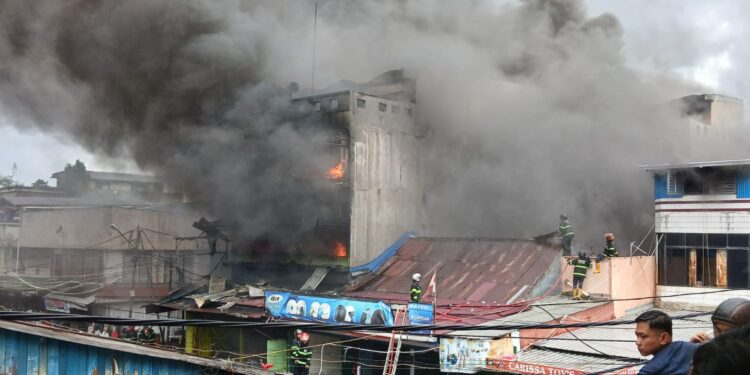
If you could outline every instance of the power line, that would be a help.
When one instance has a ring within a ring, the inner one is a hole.
[[[201,319],[197,320],[165,319],[133,319],[71,314],[34,313],[15,311],[0,312],[0,320],[18,320],[25,321],[48,320],[71,321],[84,321],[115,325],[147,325],[180,326],[240,327],[269,328],[304,328],[311,330],[325,332],[352,331],[382,331],[389,332],[395,330],[407,331],[432,330],[467,331],[495,329],[500,330],[541,329],[570,328],[583,328],[605,326],[615,326],[635,323],[635,319],[605,321],[601,322],[589,322],[546,324],[522,324],[478,326],[474,325],[432,325],[428,326],[416,325],[402,325],[398,326],[376,325],[350,324],[332,325],[320,323],[306,323],[287,321],[257,322],[230,321]],[[712,314],[708,312],[696,312],[672,317],[673,320],[681,320]]]
[[[564,329],[576,339],[586,346],[595,351],[605,356],[608,355],[591,346],[579,338],[571,331],[567,327]],[[559,323],[561,323],[559,319],[558,319],[548,311],[540,306],[536,306],[538,307],[543,311],[549,315],[553,319]]]

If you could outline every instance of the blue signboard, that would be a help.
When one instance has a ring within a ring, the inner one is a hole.
[[[432,304],[417,303],[408,303],[408,309],[409,325],[432,325],[434,320],[434,313]],[[412,333],[421,334],[428,334],[432,333],[428,330],[420,330],[418,331],[412,331]]]
[[[266,290],[265,295],[265,302],[266,308],[273,317],[337,324],[361,324],[394,326],[393,314],[390,306],[381,301],[368,301],[293,294],[288,292],[272,291]]]

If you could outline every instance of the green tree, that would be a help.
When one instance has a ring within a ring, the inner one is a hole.
[[[40,188],[44,188],[49,187],[48,182],[44,180],[40,179],[37,179],[36,181],[32,183],[32,187]]]
[[[0,188],[5,188],[13,186],[17,185],[16,184],[16,182],[10,177],[12,176],[0,176]]]
[[[84,163],[77,159],[73,165],[69,163],[65,165],[62,182],[59,178],[58,180],[59,186],[63,189],[75,193],[80,193],[87,189],[90,178],[86,171],[86,167]]]
[[[82,173],[86,172],[86,168],[85,164],[78,159],[77,159],[74,164],[70,164],[70,163],[66,164],[64,171],[67,172],[78,173]]]

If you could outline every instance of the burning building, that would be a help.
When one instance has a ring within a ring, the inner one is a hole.
[[[333,257],[347,258],[347,266],[357,266],[372,260],[407,231],[424,229],[425,223],[423,204],[423,181],[420,155],[423,148],[423,134],[415,119],[415,81],[405,77],[402,69],[384,73],[365,84],[341,82],[319,91],[295,97],[293,101],[300,104],[309,104],[316,116],[320,116],[324,125],[330,127],[334,134],[328,141],[332,164],[322,175],[338,187],[338,193],[330,204],[335,206],[334,215],[320,220],[317,229],[319,239],[329,243]]]
[[[385,72],[367,83],[359,84],[348,81],[339,82],[321,90],[292,93],[292,104],[306,113],[310,123],[322,127],[326,135],[322,152],[324,161],[318,170],[308,172],[301,182],[316,186],[319,192],[314,198],[320,208],[313,229],[282,251],[276,251],[278,246],[270,241],[256,240],[251,251],[237,250],[232,263],[263,262],[266,270],[269,263],[286,264],[292,262],[305,266],[336,267],[347,268],[367,263],[379,255],[407,231],[423,231],[426,220],[423,207],[423,179],[420,158],[424,144],[423,132],[415,120],[415,81],[404,77],[403,70]],[[243,273],[265,278],[256,268]],[[287,287],[299,288],[303,280],[291,284]],[[301,278],[310,272],[299,272]]]

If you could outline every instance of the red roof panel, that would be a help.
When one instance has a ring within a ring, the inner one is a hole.
[[[531,290],[555,262],[560,261],[561,247],[531,240],[503,239],[463,239],[411,238],[373,275],[368,275],[369,280],[353,287],[347,294],[357,296],[404,302],[408,301],[412,273],[418,272],[422,274],[421,286],[426,290],[433,273],[437,270],[437,292],[438,300],[441,305],[450,301],[454,301],[494,304],[503,304],[511,298],[525,285]]]

